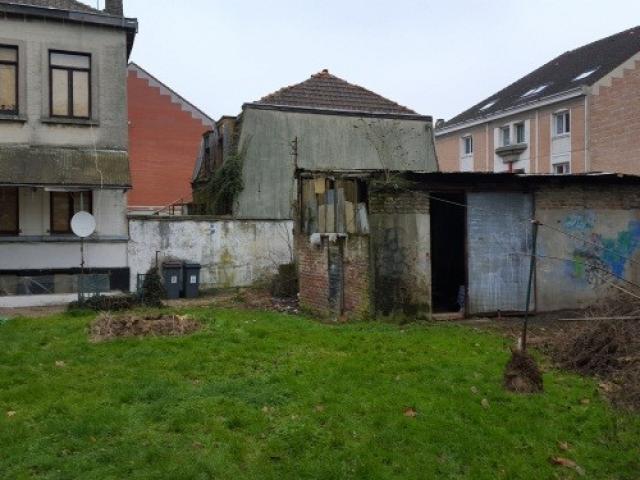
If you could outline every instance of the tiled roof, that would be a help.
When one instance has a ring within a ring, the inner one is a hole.
[[[264,97],[253,104],[264,105],[316,108],[334,110],[358,111],[369,113],[402,114],[416,114],[416,112],[357,85],[351,84],[331,74],[326,69],[313,75],[307,80],[295,85],[286,87]]]
[[[635,27],[564,53],[503,89],[449,120],[444,124],[444,128],[493,115],[502,111],[526,105],[556,94],[560,94],[582,86],[590,86],[640,51],[640,27]]]
[[[24,5],[47,8],[70,11],[93,13],[104,13],[103,11],[93,8],[86,4],[76,0],[0,0],[0,3]]]

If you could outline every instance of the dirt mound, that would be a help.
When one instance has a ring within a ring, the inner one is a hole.
[[[151,336],[168,336],[183,335],[195,332],[200,329],[201,324],[189,316],[173,315],[148,315],[144,316],[134,315],[113,315],[109,313],[104,313],[99,315],[90,328],[90,337],[92,341],[98,342],[120,337]]]
[[[538,393],[543,391],[543,382],[542,375],[534,359],[528,353],[516,350],[512,350],[512,356],[505,369],[504,378],[504,387],[510,391],[520,393]]]

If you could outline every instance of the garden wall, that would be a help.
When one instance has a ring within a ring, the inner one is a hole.
[[[237,287],[249,286],[269,275],[276,273],[278,265],[293,261],[293,239],[292,234],[293,222],[284,220],[230,220],[208,217],[185,217],[129,216],[129,239],[128,252],[131,275],[131,288],[135,290],[137,274],[142,274],[155,264],[157,251],[159,264],[166,260],[180,260],[201,264],[201,289]]]

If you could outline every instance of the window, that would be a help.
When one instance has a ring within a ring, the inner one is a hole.
[[[462,138],[463,155],[471,155],[473,152],[473,137],[471,136],[467,136]]]
[[[10,187],[2,187],[0,190],[0,234],[12,234],[14,235],[19,233],[19,211],[18,188]]]
[[[510,131],[510,127],[508,126],[504,126],[506,127],[501,127],[500,131],[501,139],[501,145],[504,146],[509,146],[511,143]]]
[[[519,123],[514,126],[515,129],[516,143],[521,144],[519,143],[524,143],[526,142],[525,133],[525,127],[524,123]]]
[[[50,233],[71,233],[71,220],[74,215],[81,211],[92,213],[92,191],[82,191],[80,192],[51,192],[50,203]]]
[[[570,112],[568,111],[558,113],[554,114],[554,131],[555,135],[561,135],[565,134],[570,133]]]
[[[570,166],[569,162],[564,162],[566,163],[561,163],[553,165],[554,174],[570,174]]]
[[[0,113],[7,114],[18,114],[18,51],[17,47],[11,46],[4,46],[0,45]]]
[[[91,111],[91,86],[90,82],[91,70],[91,55],[51,51],[50,56],[50,113],[52,117],[81,118],[90,119]]]

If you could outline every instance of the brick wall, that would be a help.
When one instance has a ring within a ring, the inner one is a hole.
[[[389,193],[381,192],[371,192],[369,202],[369,210],[371,214],[387,213],[391,214],[408,213],[429,213],[429,198],[428,193],[416,191],[402,191]]]
[[[549,209],[578,208],[584,209],[621,210],[640,209],[640,191],[637,186],[623,185],[614,186],[610,185],[601,186],[543,186],[535,194],[535,211]]]
[[[624,70],[621,78],[612,78],[610,86],[602,86],[589,98],[590,106],[589,118],[590,132],[590,148],[591,170],[600,171],[640,174],[640,142],[638,142],[637,133],[640,129],[640,98],[638,94],[640,90],[640,62],[635,62],[634,68]]]
[[[181,108],[169,95],[161,94],[160,88],[150,86],[147,78],[139,78],[135,71],[129,69],[127,82],[129,126],[129,149],[131,173],[133,188],[128,196],[129,207],[162,207],[183,198],[188,201],[191,197],[191,179],[202,136],[210,127]]]
[[[296,244],[300,290],[299,297],[302,308],[324,316],[334,315],[329,304],[328,251],[328,239],[323,237],[321,246],[312,246],[307,235],[297,235]],[[369,240],[367,236],[361,235],[353,235],[344,241],[343,258],[344,284],[344,317],[349,318],[366,318],[369,314],[370,295],[369,270]]]

